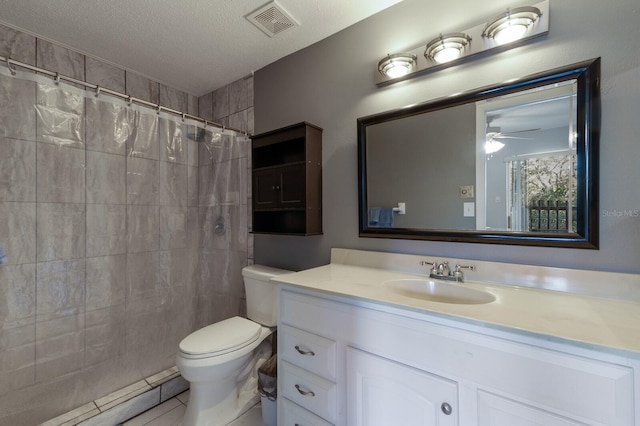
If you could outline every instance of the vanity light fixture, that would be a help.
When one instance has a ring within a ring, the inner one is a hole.
[[[507,12],[496,17],[487,23],[483,31],[482,36],[488,38],[493,38],[498,45],[507,44],[525,37],[532,26],[540,17],[543,13],[537,7],[520,7],[513,9],[507,10]]]
[[[417,56],[409,53],[398,53],[394,54],[389,54],[378,63],[378,71],[384,76],[391,78],[397,78],[409,74],[414,69],[417,64]]]
[[[549,4],[551,0],[543,0],[534,4],[510,9],[494,18],[462,31],[441,34],[425,44],[423,43],[403,53],[390,54],[379,61],[375,78],[375,83],[379,86],[391,84],[461,63],[474,57],[511,49],[537,37],[547,34],[549,30]]]
[[[437,63],[444,63],[452,61],[460,57],[464,50],[471,40],[471,37],[464,33],[449,33],[451,34],[441,35],[434,39],[427,44],[424,54],[425,57]]]

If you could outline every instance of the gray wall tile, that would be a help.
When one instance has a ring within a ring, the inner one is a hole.
[[[0,24],[0,55],[6,57],[35,66],[36,64],[36,38],[33,36]]]
[[[136,157],[140,157],[157,160],[159,159],[159,140],[158,129],[159,121],[157,115],[139,110],[131,109],[127,111],[127,118],[132,125],[130,135],[127,144],[127,154]]]
[[[127,207],[127,252],[130,253],[152,251],[157,251],[159,248],[159,210],[158,206],[139,206],[131,205]]]
[[[187,126],[180,122],[179,122],[162,118],[159,121],[159,135],[160,159],[164,161],[183,164],[187,162]]]
[[[182,112],[187,112],[187,95],[186,93],[168,86],[160,84],[159,94],[160,104],[169,108]]]
[[[29,264],[9,265],[4,265],[0,270],[0,298],[3,302],[3,327],[10,328],[34,323],[36,314],[36,263]],[[12,345],[3,346],[0,340],[0,357],[2,353],[2,349]],[[2,368],[3,371],[11,368]]]
[[[37,212],[37,234],[36,245],[38,262],[47,262],[66,259],[79,259],[85,257],[85,204],[38,203]]]
[[[223,118],[228,116],[230,113],[230,109],[229,96],[230,86],[226,86],[213,92],[213,119],[218,122]]]
[[[194,96],[195,95],[188,94],[187,97],[187,113],[194,116],[199,116],[198,113],[198,97]]]
[[[7,264],[13,264],[34,263],[36,259],[36,203],[1,202],[0,207],[0,241],[8,257],[6,260]]]
[[[127,157],[127,204],[158,205],[159,187],[159,163],[158,161],[141,158]]]
[[[234,114],[247,109],[248,107],[248,85],[247,79],[243,78],[232,83],[228,87],[228,95],[229,103],[228,112],[226,115]]]
[[[124,93],[126,88],[125,75],[125,71],[115,66],[91,57],[86,57],[86,81],[93,84],[119,92]]]
[[[79,53],[39,38],[36,43],[36,65],[49,71],[57,72],[63,75],[84,81],[85,79],[85,56]]]
[[[0,151],[2,154],[0,157],[0,202],[13,201],[26,201],[35,202],[36,198],[36,143],[0,137]]]
[[[86,261],[82,260],[43,262],[37,264],[37,271],[36,310],[38,324],[37,331],[40,337],[48,337],[50,333],[42,330],[56,331],[60,324],[70,324],[64,320],[60,323],[48,322],[46,326],[39,323],[49,320],[77,315],[85,312],[85,277]],[[56,330],[50,329],[46,327],[52,327]]]
[[[86,313],[85,336],[85,365],[89,366],[112,359],[116,358],[124,353],[125,348],[124,344],[125,340],[125,304],[113,305],[106,308],[91,311]]]
[[[125,205],[114,205],[88,204],[86,214],[87,221],[86,250],[87,257],[104,256],[126,253],[126,241],[127,229],[126,224],[127,217]]]
[[[36,107],[37,113],[37,135],[38,141],[63,146],[84,148],[84,94],[76,90],[61,90],[57,87],[44,84],[37,84],[37,103]]]
[[[159,201],[161,206],[186,206],[188,198],[187,175],[187,166],[183,164],[179,164],[160,162],[160,191]]]
[[[86,202],[89,204],[125,204],[127,195],[126,188],[126,156],[114,155],[100,152],[86,151]]]
[[[84,344],[85,330],[84,315],[67,315],[59,318],[38,322],[36,326],[36,383],[47,382],[76,370],[80,365],[84,365]]]
[[[37,201],[41,203],[84,203],[85,199],[85,150],[40,143],[37,148]]]
[[[213,121],[213,93],[208,93],[198,98],[198,106],[199,116],[209,121]]]
[[[180,249],[187,247],[187,207],[169,206],[161,206],[159,211],[160,231],[160,250]]]
[[[31,141],[36,141],[36,115],[33,106],[35,103],[36,84],[34,82],[16,79],[0,75],[0,106],[0,135],[5,137]]]
[[[86,149],[89,150],[105,152],[122,155],[126,155],[127,142],[132,136],[132,128],[135,123],[135,116],[125,105],[115,104],[96,99],[86,99]]]
[[[160,100],[159,92],[160,90],[159,83],[151,81],[147,78],[128,71],[126,73],[126,91],[128,95],[156,104],[158,104]]]
[[[86,308],[87,312],[124,304],[126,300],[126,255],[116,255],[114,256],[107,256],[88,258],[86,265],[87,268],[86,273],[87,280],[86,285]]]

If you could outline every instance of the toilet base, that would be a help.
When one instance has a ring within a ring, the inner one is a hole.
[[[194,381],[190,383],[190,395],[182,426],[224,426],[236,419],[260,401],[260,396],[257,390],[258,378],[257,370],[271,355],[271,344],[267,341],[263,341],[248,358],[246,366],[238,373],[229,377],[212,382],[200,382]]]

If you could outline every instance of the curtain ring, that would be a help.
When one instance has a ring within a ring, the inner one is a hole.
[[[96,91],[95,95],[96,99],[100,94],[101,90],[101,87],[100,86],[96,86]]]
[[[133,99],[131,95],[130,94],[127,98],[127,102],[129,106],[131,106],[133,102]]]
[[[157,104],[157,106],[156,110],[157,114],[160,114],[162,108],[160,104]]]
[[[15,70],[12,66],[10,60],[10,58],[6,58],[6,63],[7,67],[9,70],[12,76],[14,76],[16,75],[16,71]]]
[[[61,84],[60,83],[60,74],[57,72],[55,73],[54,82],[57,85]]]

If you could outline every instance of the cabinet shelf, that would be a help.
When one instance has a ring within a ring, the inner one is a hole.
[[[253,136],[252,143],[253,233],[299,235],[315,235],[322,234],[322,129],[309,123],[304,122],[283,128]]]

